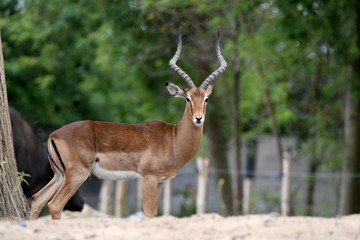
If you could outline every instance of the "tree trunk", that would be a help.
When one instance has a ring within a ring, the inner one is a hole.
[[[221,100],[216,93],[213,93],[209,104],[207,108],[205,129],[208,137],[208,142],[210,150],[212,165],[215,169],[221,169],[221,172],[215,172],[215,175],[217,183],[222,179],[224,180],[221,196],[223,201],[226,206],[226,211],[221,214],[226,215],[233,212],[232,194],[231,177],[230,179],[227,157],[227,141],[222,124],[222,114],[223,107],[220,102]],[[206,61],[198,61],[199,79],[205,79],[212,70],[210,68],[211,64]],[[199,46],[198,50],[201,52],[207,52],[208,50],[203,46]]]
[[[316,137],[317,132],[313,129],[309,129],[309,139],[306,141],[312,141],[311,139],[315,140],[310,147],[311,148],[309,164],[309,172],[308,170],[310,176],[308,180],[307,191],[306,203],[305,210],[305,215],[309,216],[313,215],[313,209],[315,196],[316,180],[317,182],[315,175],[321,163],[317,155],[318,141]],[[316,72],[316,76],[312,85],[312,90],[313,92],[311,100],[311,111],[314,116],[318,115],[321,108],[318,103],[320,98],[321,86],[321,80],[323,64],[323,59],[319,51],[319,57],[317,63]],[[319,50],[323,42],[318,42],[318,48]]]
[[[276,143],[276,148],[278,153],[279,161],[279,165],[280,175],[282,172],[282,161],[283,155],[282,157],[283,150],[278,130],[278,127],[276,121],[275,116],[273,112],[273,108],[271,103],[269,93],[267,87],[266,89],[266,84],[264,72],[261,63],[257,60],[259,59],[255,59],[256,64],[257,66],[257,70],[261,81],[262,91],[263,96],[266,109],[271,125],[272,130]]]
[[[253,211],[252,197],[252,193],[255,175],[256,165],[256,159],[257,143],[256,139],[252,139],[247,142],[247,156],[245,170],[245,175],[243,181],[243,214],[248,214]]]
[[[240,62],[238,58],[235,65],[234,63],[233,78],[233,86],[234,90],[233,97],[233,110],[232,123],[233,143],[233,147],[235,152],[234,157],[234,161],[235,165],[234,168],[235,172],[233,178],[234,176],[233,189],[233,214],[237,215],[242,212],[242,198],[243,190],[242,175],[240,174],[242,169],[241,152],[241,118],[240,105],[241,85]]]
[[[353,175],[360,173],[360,105],[360,101],[348,90],[346,98],[345,123],[345,150],[343,164],[343,171],[341,195],[342,197],[340,207],[340,213],[343,214],[360,213],[360,196],[358,192],[360,188],[360,178]]]
[[[317,171],[319,163],[315,160],[317,159],[311,159],[310,162],[309,170],[309,174],[310,176],[308,180],[307,191],[306,202],[305,215],[307,216],[311,216],[313,215],[314,197],[316,196],[314,196],[316,184],[316,179],[315,175]],[[313,155],[312,158],[316,158],[317,157]]]
[[[227,170],[228,168],[227,158],[226,151],[226,139],[223,130],[222,124],[220,121],[220,114],[218,109],[220,109],[217,103],[218,102],[214,94],[212,104],[213,104],[213,108],[209,106],[209,110],[207,114],[207,134],[209,138],[209,145],[211,154],[212,164],[215,169]],[[232,213],[231,183],[230,178],[228,172],[221,172],[216,174],[217,181],[224,178],[224,185],[222,189],[222,197],[225,204],[227,208],[227,213],[222,214]]]
[[[17,181],[17,168],[14,151],[8,103],[7,96],[5,77],[3,55],[2,51],[1,34],[0,35],[0,130],[0,181],[0,218],[12,217],[14,216],[20,218],[28,218],[30,210],[27,202],[21,187],[21,182]]]
[[[240,108],[241,84],[240,63],[240,59],[236,55],[234,61],[234,66],[232,72],[231,93],[227,90],[225,90],[225,94],[230,97],[223,99],[224,108],[231,125],[231,149],[234,154],[230,154],[229,161],[229,172],[231,176],[232,198],[232,214],[237,215],[242,212],[243,177],[240,173],[242,172],[241,147],[241,113]]]
[[[342,193],[342,201],[340,205],[340,213],[343,214],[360,213],[360,196],[358,192],[360,188],[360,178],[357,176],[353,176],[360,174],[360,99],[360,57],[358,53],[352,63],[352,75],[346,96],[345,105],[345,148],[343,164]],[[357,51],[360,52],[360,4],[356,2],[355,7],[356,15],[355,20],[356,38],[357,36],[356,43]]]

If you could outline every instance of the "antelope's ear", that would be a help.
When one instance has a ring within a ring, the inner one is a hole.
[[[184,89],[170,82],[165,82],[165,85],[168,91],[172,96],[180,98],[186,99],[186,93]]]
[[[209,97],[212,92],[213,86],[211,83],[207,88],[206,91],[207,97]]]

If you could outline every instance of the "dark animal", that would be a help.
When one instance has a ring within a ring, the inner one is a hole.
[[[46,144],[41,141],[35,133],[33,129],[21,115],[18,111],[11,107],[9,107],[13,135],[14,147],[18,171],[31,175],[31,177],[24,177],[29,184],[28,186],[25,182],[22,182],[22,188],[26,197],[29,198],[41,189],[52,179],[54,174],[49,164]],[[83,207],[84,202],[77,191],[64,208],[71,211],[81,211]]]

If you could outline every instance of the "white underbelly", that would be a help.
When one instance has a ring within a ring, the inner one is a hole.
[[[99,178],[103,179],[118,180],[128,179],[141,178],[141,175],[134,171],[112,171],[101,168],[97,162],[96,162],[93,169],[92,168],[92,173]]]

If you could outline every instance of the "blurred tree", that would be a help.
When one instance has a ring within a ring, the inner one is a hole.
[[[354,16],[353,18],[355,31],[354,32],[355,46],[356,50],[351,58],[350,62],[352,69],[349,83],[347,85],[345,103],[345,147],[343,163],[342,194],[342,199],[340,209],[341,214],[345,214],[360,213],[360,209],[359,205],[360,197],[357,191],[360,189],[360,179],[358,175],[360,174],[360,94],[360,3],[357,1],[353,1],[351,5],[354,12]]]
[[[319,1],[306,0],[294,2],[283,1],[279,0],[276,4],[284,15],[279,21],[279,25],[286,38],[295,41],[299,50],[288,62],[284,62],[292,75],[290,79],[291,87],[289,102],[290,106],[294,109],[297,116],[289,127],[290,132],[298,138],[302,143],[301,149],[304,155],[309,157],[309,171],[311,175],[322,169],[328,171],[336,171],[340,168],[343,152],[343,138],[344,112],[343,108],[347,85],[353,81],[349,76],[349,70],[354,66],[352,62],[354,51],[354,29],[353,18],[356,1],[345,2]],[[305,214],[314,215],[313,206],[314,202],[315,184],[314,178],[310,178],[308,184],[307,204]],[[356,168],[352,168],[351,172],[345,171],[345,175],[357,172]],[[351,132],[356,131],[356,127],[351,127]],[[360,157],[351,156],[354,160]],[[345,143],[345,151],[349,144]],[[339,189],[340,185],[334,187]],[[350,139],[345,141],[355,141]],[[341,198],[346,197],[342,194]]]

